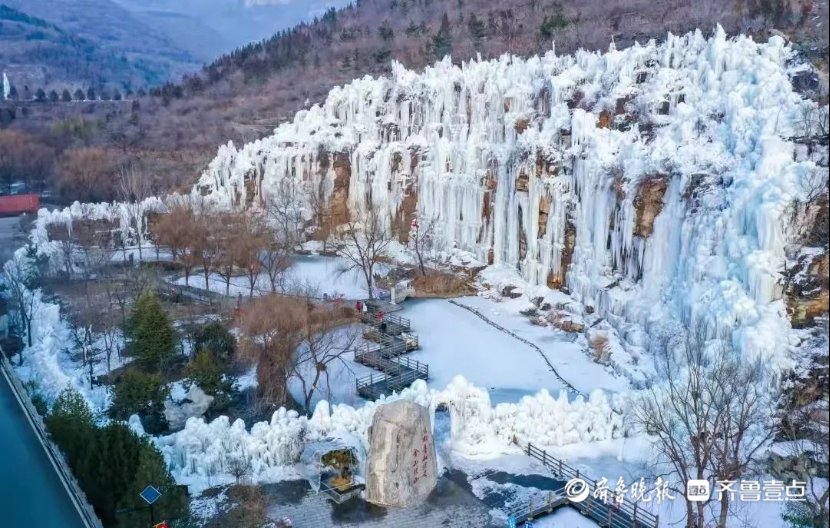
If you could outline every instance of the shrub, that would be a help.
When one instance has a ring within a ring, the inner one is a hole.
[[[164,402],[169,393],[169,389],[164,383],[160,375],[146,373],[136,370],[128,370],[115,385],[113,403],[109,410],[110,415],[114,418],[124,420],[135,414],[139,415],[146,430],[153,433],[163,430],[166,426],[163,411]]]
[[[236,348],[236,339],[220,321],[212,321],[194,330],[192,337],[194,351],[201,351],[205,350],[210,352],[218,362],[225,362],[232,358]]]

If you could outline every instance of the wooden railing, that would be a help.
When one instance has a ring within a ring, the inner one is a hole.
[[[584,501],[577,503],[570,502],[572,506],[579,510],[582,514],[598,522],[602,526],[613,528],[659,528],[659,517],[646,510],[640,508],[638,503],[625,499],[620,504],[611,499],[608,503],[593,496],[593,490],[598,489],[598,482],[588,477],[561,460],[528,443],[524,450],[527,455],[538,460],[557,477],[565,482],[575,479],[581,479],[587,483],[591,492]],[[609,495],[613,495],[613,490],[609,490]]]
[[[517,527],[526,522],[551,513],[556,509],[560,507],[569,504],[564,494],[564,486],[554,491],[535,495],[527,500],[527,504],[517,506],[506,512],[509,518]]]

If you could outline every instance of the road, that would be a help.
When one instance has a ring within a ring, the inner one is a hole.
[[[33,528],[84,528],[78,513],[15,397],[4,376],[0,372],[0,520],[0,525]]]
[[[33,528],[83,528],[84,525],[67,492],[4,376],[0,373],[0,525]],[[0,217],[0,269],[21,243],[19,239],[19,219],[15,217]]]

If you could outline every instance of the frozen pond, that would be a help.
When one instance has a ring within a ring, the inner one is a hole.
[[[456,375],[462,375],[475,385],[490,390],[494,401],[516,401],[525,395],[535,393],[544,388],[556,395],[563,387],[547,366],[538,352],[485,322],[474,314],[445,300],[434,299],[406,300],[401,316],[410,319],[413,331],[419,338],[421,349],[410,354],[411,358],[428,364],[430,375],[429,386],[443,389]],[[574,346],[563,342],[561,346]]]
[[[304,256],[294,256],[294,264],[286,273],[285,284],[288,291],[310,290],[317,296],[327,295],[334,297],[341,296],[347,299],[362,299],[367,297],[366,284],[360,269],[343,270],[348,266],[348,262],[340,257]],[[226,289],[225,279],[218,274],[214,273],[209,275],[208,284],[210,291],[225,294],[226,290],[231,296],[241,295],[246,296],[250,293],[250,282],[247,276],[231,276],[230,287]],[[256,278],[253,294],[257,295],[271,292],[269,278],[265,273]],[[205,279],[200,273],[189,277],[189,286],[205,289]],[[374,273],[383,273],[388,268],[378,264]],[[185,285],[184,276],[176,279],[176,284]]]
[[[442,390],[456,375],[461,375],[477,386],[489,390],[492,403],[515,402],[544,388],[556,396],[565,386],[551,371],[542,354],[568,382],[586,394],[597,388],[611,393],[627,389],[626,382],[595,362],[585,353],[584,342],[575,341],[575,336],[551,328],[531,325],[528,318],[518,313],[520,301],[498,301],[474,296],[457,299],[458,303],[475,308],[483,316],[538,346],[542,353],[491,325],[475,314],[444,299],[411,299],[404,302],[401,316],[410,319],[413,332],[419,336],[420,349],[410,354],[411,358],[429,365],[430,376],[428,386]],[[367,297],[364,281],[359,270],[342,271],[347,262],[339,257],[297,256],[289,274],[289,288],[308,287],[317,295],[342,296],[349,300]],[[329,367],[330,388],[315,395],[315,403],[328,391],[330,402],[359,405],[364,401],[355,395],[355,378],[377,372],[352,362],[353,354],[349,353]],[[233,277],[229,293],[234,296],[249,294],[247,277]],[[225,293],[225,282],[217,274],[210,277],[210,290]],[[255,293],[270,291],[266,276],[258,278]],[[204,287],[204,278],[196,276],[190,278],[190,286]],[[297,397],[302,391],[293,383],[291,392]]]

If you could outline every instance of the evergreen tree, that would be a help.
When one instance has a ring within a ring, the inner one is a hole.
[[[87,449],[95,428],[94,417],[84,398],[75,389],[67,388],[61,393],[44,421],[48,432],[53,441],[59,446],[64,453],[70,465],[75,468]]]
[[[452,50],[451,29],[448,15],[444,13],[438,33],[431,38],[431,53],[436,60],[440,60],[445,56],[451,54]]]
[[[475,13],[472,13],[467,23],[468,29],[472,38],[475,48],[479,49],[486,35],[486,27],[484,21],[478,19]]]
[[[85,95],[83,91],[79,88],[75,90],[74,95],[74,100],[78,101],[82,101],[85,100]]]
[[[95,90],[91,87],[87,90],[86,95],[86,100],[88,100],[93,101],[97,99]]]
[[[140,440],[126,425],[119,423],[112,423],[97,431],[91,444],[85,452],[85,456],[80,468],[76,473],[87,496],[99,517],[105,526],[115,526],[118,506],[133,483],[139,460],[139,450]]]
[[[193,349],[198,351],[205,350],[209,351],[218,362],[225,362],[231,359],[236,349],[236,339],[220,321],[211,321],[193,331],[192,339],[193,341]]]
[[[72,101],[72,96],[68,89],[64,89],[62,92],[61,96],[61,100],[64,102],[68,102]]]
[[[147,441],[142,439],[138,446],[138,464],[131,484],[119,503],[120,510],[126,512],[118,516],[118,527],[145,527],[147,522],[147,505],[139,495],[148,485],[152,485],[163,494],[153,506],[155,516],[157,520],[184,520],[188,512],[188,500],[186,488],[177,486],[175,482],[167,469],[163,456],[154,446]]]
[[[114,418],[125,420],[134,414],[139,415],[145,428],[148,432],[156,432],[164,429],[166,425],[163,413],[164,402],[170,391],[159,374],[149,374],[136,370],[128,370],[115,385],[113,403],[108,413]]]
[[[46,92],[41,88],[38,88],[35,93],[35,101],[40,102],[45,102],[47,98]]]
[[[129,340],[127,350],[130,355],[136,358],[140,365],[152,371],[161,371],[173,357],[176,350],[176,339],[175,332],[170,321],[155,294],[146,289],[139,297],[134,307],[130,318],[128,332]]]

